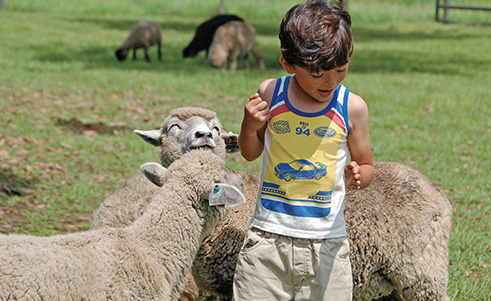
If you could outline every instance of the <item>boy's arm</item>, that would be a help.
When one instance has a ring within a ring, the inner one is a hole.
[[[238,138],[238,142],[242,156],[248,161],[252,161],[258,158],[262,154],[264,146],[264,135],[269,117],[269,105],[271,101],[276,81],[272,79],[261,82],[256,94],[252,95],[244,110],[244,118],[242,122],[241,130]]]
[[[350,92],[348,103],[348,117],[350,128],[350,133],[348,137],[348,143],[350,151],[351,161],[345,166],[345,175],[346,187],[349,189],[362,189],[368,187],[373,179],[374,173],[373,162],[370,139],[369,136],[369,117],[367,105],[362,98]]]

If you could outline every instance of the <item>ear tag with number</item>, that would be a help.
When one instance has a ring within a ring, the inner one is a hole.
[[[227,198],[224,191],[220,186],[216,185],[215,186],[212,192],[210,193],[209,198],[209,206],[224,205],[226,204],[227,200]]]

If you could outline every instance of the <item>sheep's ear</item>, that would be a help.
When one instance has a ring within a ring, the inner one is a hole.
[[[246,202],[245,197],[241,191],[234,186],[228,184],[220,183],[215,183],[208,196],[210,206],[225,205],[225,208],[230,209],[236,208],[240,206]]]
[[[167,169],[160,164],[158,163],[149,162],[151,163],[146,163],[140,166],[141,171],[142,171],[146,178],[150,180],[151,182],[160,187],[163,185],[162,179],[165,175],[167,173]]]
[[[162,146],[162,141],[161,143],[160,134],[161,136],[160,130],[147,130],[149,131],[134,130],[134,133],[141,137],[143,140],[152,145],[158,147]]]
[[[230,168],[225,167],[223,177],[224,175],[224,183],[229,183],[227,184],[232,185],[239,189],[242,192],[246,191],[245,190],[245,186],[243,177],[240,173],[230,169]]]
[[[230,132],[228,133],[221,133],[220,135],[222,139],[224,139],[226,146],[226,152],[230,154],[236,153],[240,151],[238,143],[238,134],[237,134]]]

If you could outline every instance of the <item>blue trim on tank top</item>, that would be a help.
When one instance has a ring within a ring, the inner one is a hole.
[[[279,78],[276,81],[275,87],[272,99],[270,104],[270,108],[272,108],[278,101],[278,92],[280,87],[283,80],[283,77]]]
[[[297,109],[290,103],[288,96],[288,89],[290,80],[293,76],[287,76],[285,79],[284,89],[282,93],[285,103],[289,109],[291,111],[296,114],[300,116],[307,117],[314,117],[321,116],[325,114],[332,109],[332,108],[337,102],[339,91],[341,87],[341,84],[337,87],[331,100],[327,107],[320,111],[311,113],[304,112]],[[281,78],[276,81],[280,83],[275,89],[275,95],[274,93],[275,100],[274,102],[276,105],[278,96],[277,95],[277,90],[279,90],[279,86],[281,85]],[[273,100],[272,103],[273,106]]]
[[[346,127],[346,135],[348,136],[350,132],[349,120],[348,109],[348,100],[350,91],[349,89],[345,87],[345,93],[344,97],[343,106],[342,105],[343,110],[342,115],[343,113],[344,120]]]

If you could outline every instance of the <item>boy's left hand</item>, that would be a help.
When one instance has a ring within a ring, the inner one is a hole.
[[[355,190],[359,190],[360,189],[362,184],[361,181],[361,173],[360,166],[354,161],[350,161],[345,167],[345,184],[347,189]]]

